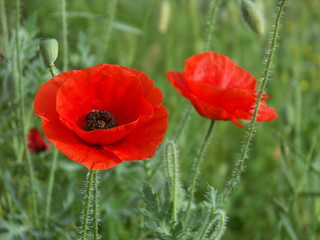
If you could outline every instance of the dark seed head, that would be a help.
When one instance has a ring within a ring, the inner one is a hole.
[[[86,126],[85,130],[88,131],[100,129],[106,129],[113,128],[117,126],[117,124],[115,120],[115,117],[108,112],[104,110],[98,111],[100,110],[92,110],[91,112],[87,114],[85,118],[86,122]]]

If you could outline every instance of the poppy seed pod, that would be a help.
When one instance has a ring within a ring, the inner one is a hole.
[[[51,67],[54,66],[54,63],[58,56],[58,43],[56,39],[52,38],[42,38],[39,45],[41,54],[47,66]]]
[[[260,35],[263,35],[265,31],[265,22],[264,17],[262,13],[255,3],[250,0],[242,0],[240,6],[241,12],[244,19],[251,29],[256,33]]]

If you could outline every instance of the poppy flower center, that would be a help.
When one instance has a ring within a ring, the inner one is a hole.
[[[97,110],[93,110],[87,114],[85,118],[86,123],[86,127],[85,129],[86,131],[90,131],[100,129],[108,129],[113,128],[117,126],[117,124],[115,120],[115,117],[105,110],[100,110],[102,111]]]

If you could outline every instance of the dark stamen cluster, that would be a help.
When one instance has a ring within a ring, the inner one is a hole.
[[[86,121],[86,129],[84,130],[88,131],[100,129],[107,129],[112,128],[117,126],[117,124],[115,120],[115,117],[108,112],[104,110],[98,111],[100,110],[94,110],[87,114],[85,119]]]

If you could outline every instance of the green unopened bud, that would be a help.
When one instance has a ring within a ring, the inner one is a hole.
[[[257,7],[255,3],[249,0],[241,0],[241,4],[240,7],[242,15],[244,19],[251,29],[256,33],[260,35],[263,35],[265,31],[265,20],[263,15],[259,8]]]
[[[54,66],[54,63],[58,56],[58,43],[56,39],[52,38],[42,38],[39,45],[41,54],[47,66],[50,67]]]

